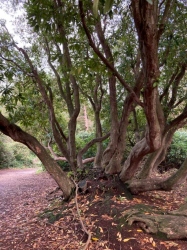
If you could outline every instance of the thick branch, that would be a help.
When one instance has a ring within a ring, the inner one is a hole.
[[[72,190],[74,186],[70,180],[66,175],[65,173],[60,167],[51,157],[47,152],[45,148],[39,143],[37,139],[21,129],[21,128],[16,125],[11,123],[0,113],[0,131],[4,134],[10,137],[15,141],[19,142],[25,145],[36,154],[36,155],[41,161],[47,170],[59,185],[63,192],[64,197],[67,199],[70,197]]]

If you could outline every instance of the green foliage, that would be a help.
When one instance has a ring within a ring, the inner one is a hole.
[[[77,145],[78,148],[80,149],[84,147],[88,142],[95,138],[95,134],[94,133],[84,132],[79,132],[76,137]],[[96,153],[96,145],[93,145],[93,146],[89,148],[87,152],[83,155],[83,159],[91,157],[94,157]]]
[[[181,165],[184,161],[187,156],[187,131],[183,130],[179,131],[177,131],[174,135],[172,142],[167,155],[166,160],[166,164],[173,165],[176,167],[180,167]]]
[[[11,166],[11,164],[13,160],[13,154],[7,150],[6,146],[4,145],[2,141],[0,141],[0,169],[3,168],[9,168],[7,167]]]
[[[114,2],[114,0],[106,0],[105,3],[104,9],[104,13],[105,13],[109,12],[112,8],[112,6]]]
[[[36,159],[36,158],[32,152],[25,146],[19,143],[17,143],[13,141],[9,138],[3,135],[0,135],[0,168],[15,168],[34,167],[42,164]]]

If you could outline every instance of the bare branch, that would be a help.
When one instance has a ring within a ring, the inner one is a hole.
[[[94,161],[95,159],[95,157],[92,157],[85,159],[81,162],[84,164],[86,164]]]

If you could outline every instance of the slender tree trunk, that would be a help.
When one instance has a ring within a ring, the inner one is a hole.
[[[116,80],[115,76],[111,76],[109,80],[110,101],[110,109],[111,125],[110,138],[110,142],[106,150],[104,151],[102,159],[102,166],[105,170],[106,172],[110,173],[110,174],[119,172],[120,170],[120,164],[118,164],[119,160],[118,159],[118,155],[117,150],[119,134],[119,125],[117,107],[116,88]]]
[[[103,147],[102,142],[97,142],[96,145],[97,146],[97,150],[94,162],[94,168],[101,168],[101,164],[103,151]],[[95,115],[96,131],[96,138],[102,137],[102,128],[100,120],[100,115],[99,117],[100,112],[95,111]]]
[[[88,119],[86,106],[84,104],[84,123],[86,131],[90,130],[89,129],[89,126]]]
[[[163,137],[161,147],[156,151],[149,155],[149,156],[144,165],[142,170],[138,176],[139,178],[143,178],[144,179],[150,177],[153,173],[157,171],[157,168],[162,161],[164,160],[167,153],[167,150],[170,145],[174,134],[176,130],[177,129],[172,129],[165,133],[165,134]]]
[[[130,93],[124,102],[123,110],[121,119],[119,123],[118,127],[115,128],[115,134],[113,131],[111,137],[112,139],[109,145],[110,150],[108,155],[106,154],[108,149],[107,147],[106,152],[104,152],[104,158],[107,164],[105,167],[105,172],[111,174],[120,172],[122,167],[121,164],[126,144],[126,134],[129,120],[129,116],[134,107],[133,106],[134,102],[134,98],[132,94],[131,95]]]
[[[11,124],[0,112],[0,131],[6,135],[10,137],[15,141],[19,142],[27,146],[29,149],[33,151],[35,155],[39,158],[48,172],[53,178],[57,183],[63,192],[64,197],[67,201],[69,199],[71,195],[74,188],[74,184],[71,181],[67,176],[66,174],[55,161],[47,152],[45,148],[40,144],[36,138],[25,132],[19,127],[17,125],[13,124]]]

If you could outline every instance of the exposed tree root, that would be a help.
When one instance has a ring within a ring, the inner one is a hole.
[[[184,204],[180,209],[170,212],[165,212],[156,208],[149,206],[139,204],[123,212],[123,215],[129,225],[132,225],[133,223],[137,223],[140,228],[147,233],[158,234],[156,235],[164,237],[167,239],[186,239],[187,237],[187,204]]]

